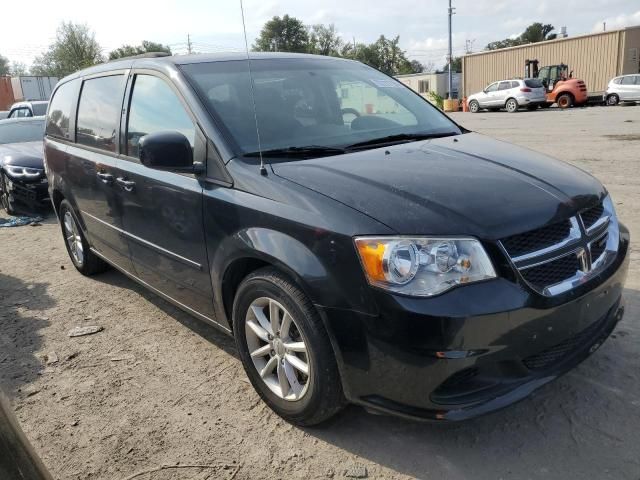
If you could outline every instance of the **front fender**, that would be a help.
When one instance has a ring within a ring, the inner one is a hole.
[[[274,266],[290,276],[314,304],[326,307],[345,308],[370,312],[374,303],[368,299],[370,294],[350,238],[345,238],[326,232],[308,232],[315,238],[304,238],[304,242],[292,236],[272,229],[260,227],[253,227],[241,230],[223,240],[210,258],[211,275],[218,316],[222,315],[230,323],[224,310],[224,297],[223,286],[226,274],[236,261],[257,260]]]

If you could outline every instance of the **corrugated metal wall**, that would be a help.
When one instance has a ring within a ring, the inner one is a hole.
[[[580,78],[586,82],[589,92],[601,92],[605,90],[610,79],[621,72],[623,57],[623,47],[625,30],[618,30],[533,44],[494,51],[463,56],[463,91],[466,96],[481,90],[488,84],[498,80],[524,76],[525,59],[539,59],[539,67],[562,63],[567,64],[574,73],[574,78]]]
[[[12,88],[11,81],[11,77],[5,76],[0,77],[0,110],[8,110],[15,101]]]

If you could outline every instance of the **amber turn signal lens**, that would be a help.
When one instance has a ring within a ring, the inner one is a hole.
[[[363,265],[365,271],[370,280],[377,281],[385,281],[385,275],[383,269],[383,257],[387,246],[384,243],[370,239],[356,239],[356,246],[360,255]]]

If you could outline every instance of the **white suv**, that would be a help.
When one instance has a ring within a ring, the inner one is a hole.
[[[640,74],[630,74],[617,77],[613,79],[609,82],[608,87],[604,95],[604,99],[608,105],[616,105],[620,102],[633,102],[640,101]]]
[[[504,108],[509,112],[516,112],[521,106],[533,110],[542,105],[547,105],[545,87],[539,79],[535,78],[521,79],[504,80],[492,83],[481,92],[469,96],[467,100],[470,112],[476,113],[481,109],[497,110]]]

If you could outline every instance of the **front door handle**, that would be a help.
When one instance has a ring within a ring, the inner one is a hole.
[[[122,177],[117,177],[116,181],[125,191],[129,192],[133,191],[133,190],[135,186],[135,182],[134,181],[126,180],[126,179]]]
[[[113,182],[113,175],[105,172],[97,172],[96,174],[97,176],[103,183],[108,184],[112,184]]]

